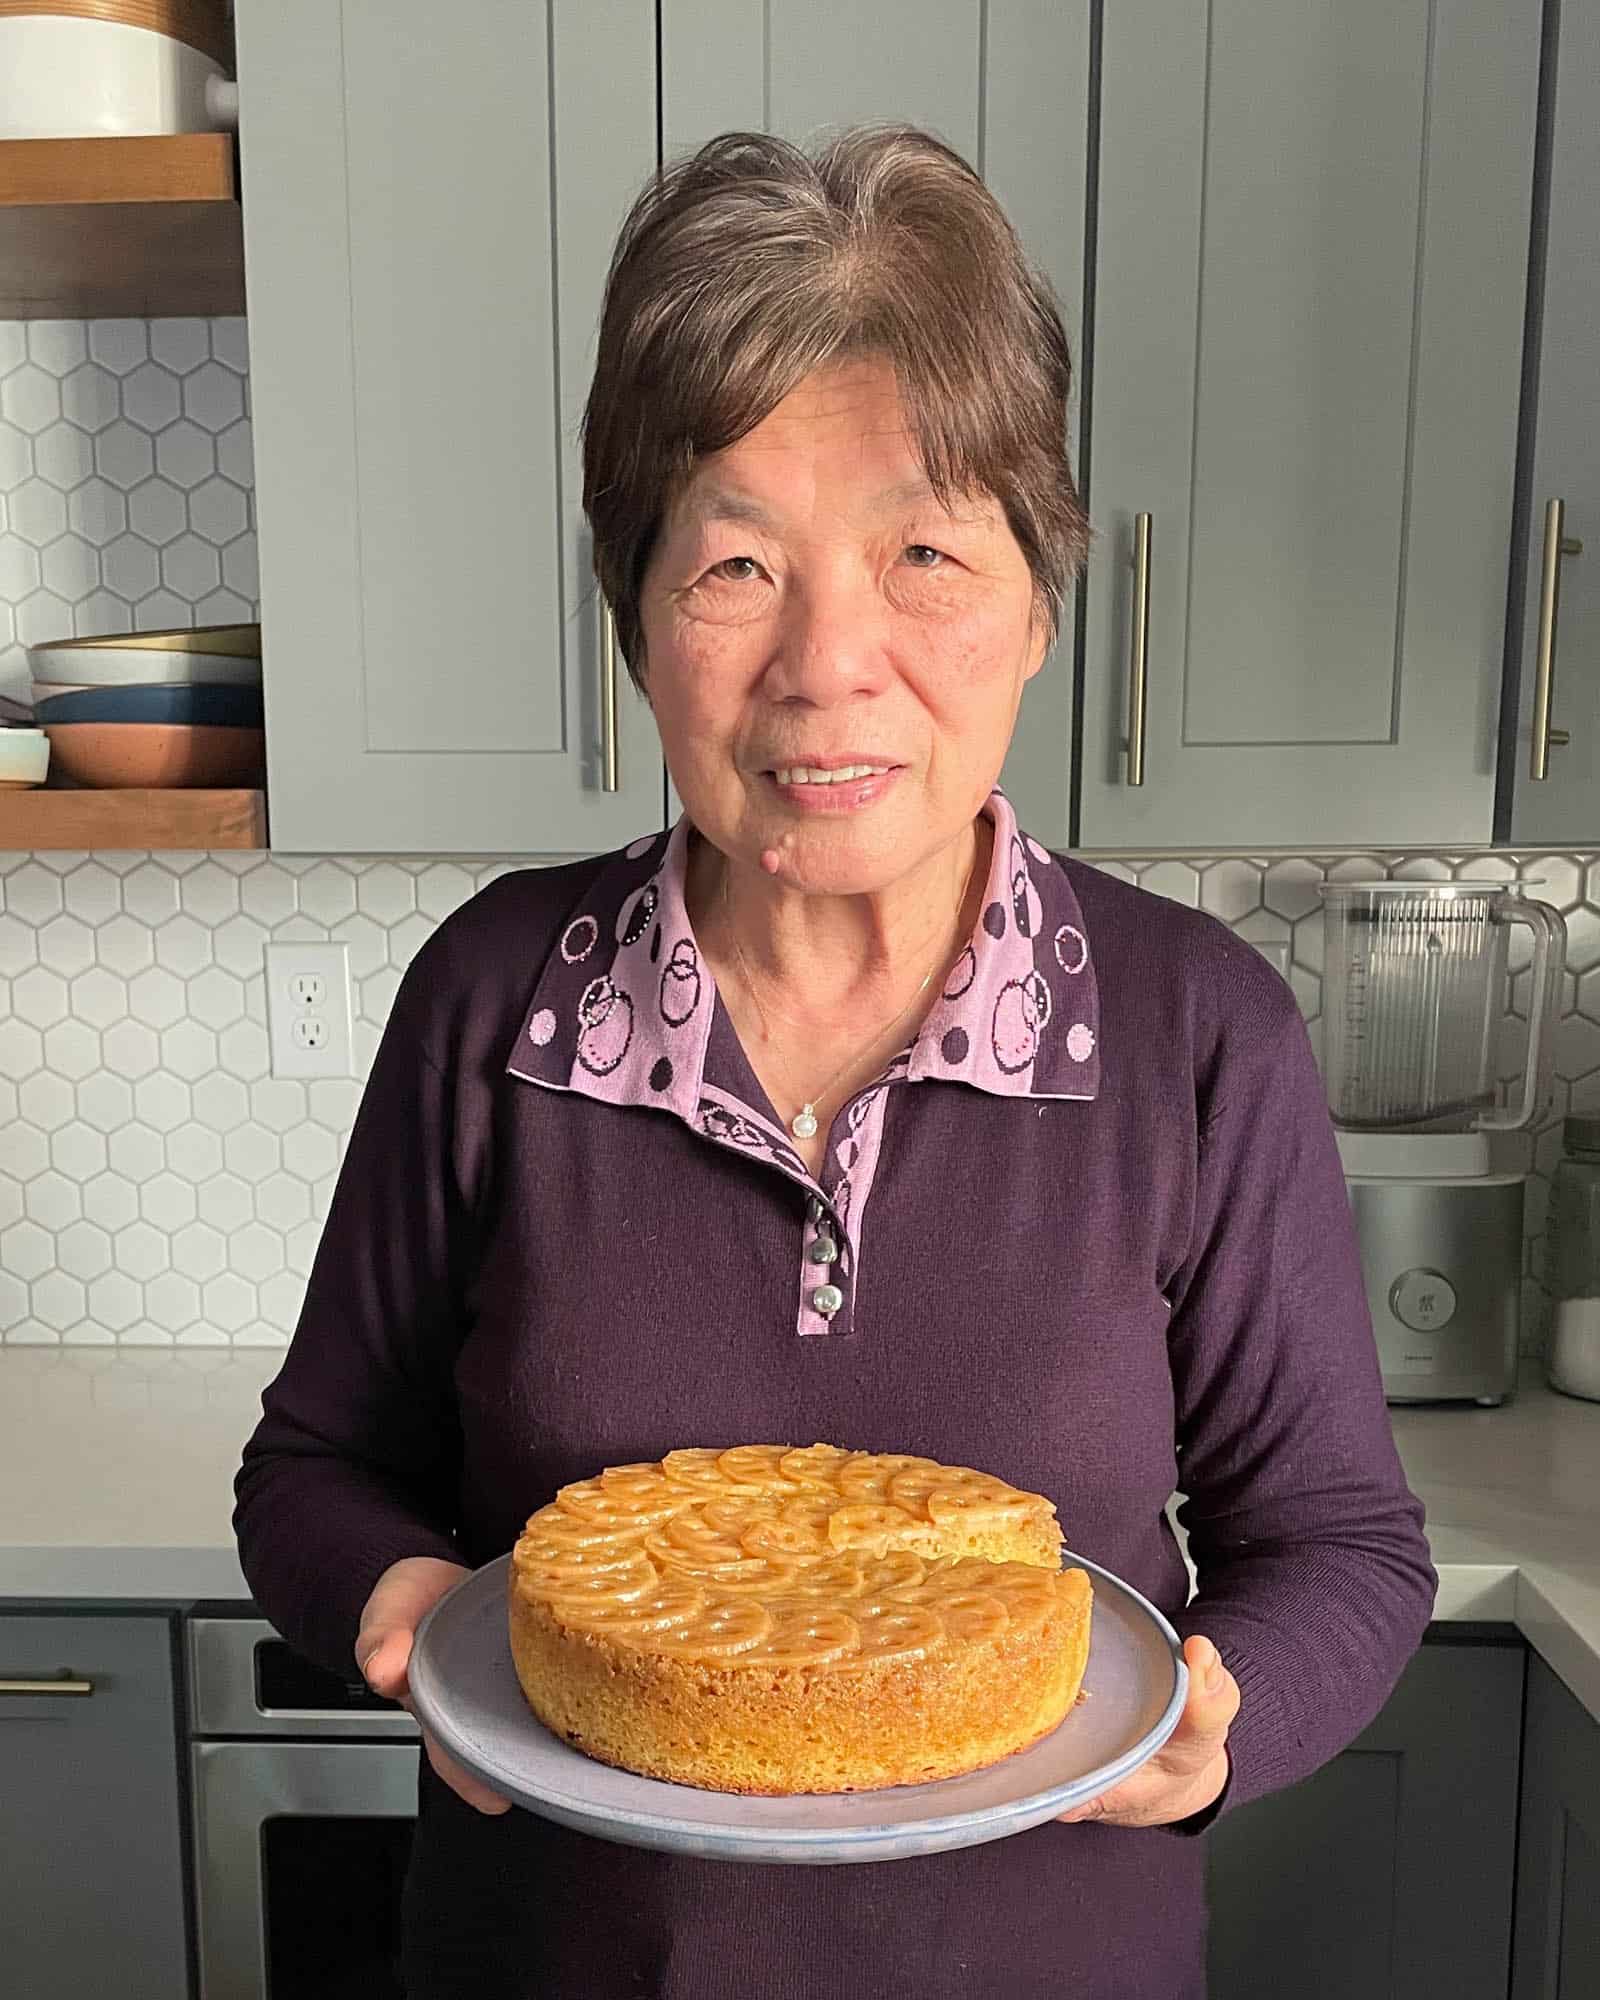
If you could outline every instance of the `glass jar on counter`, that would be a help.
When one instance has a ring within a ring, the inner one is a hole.
[[[1600,1115],[1569,1115],[1563,1122],[1564,1155],[1557,1165],[1552,1185],[1547,1221],[1547,1278],[1555,1298],[1546,1371],[1551,1387],[1571,1395],[1600,1401]]]

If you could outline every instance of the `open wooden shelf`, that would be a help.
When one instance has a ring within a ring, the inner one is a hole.
[[[189,316],[243,313],[245,304],[242,236],[233,137],[225,133],[194,133],[163,136],[0,140],[0,318],[60,318]]]
[[[0,851],[127,849],[170,851],[188,849],[258,849],[267,845],[265,793],[249,789],[130,789],[98,790],[44,787],[30,790],[0,790]]]

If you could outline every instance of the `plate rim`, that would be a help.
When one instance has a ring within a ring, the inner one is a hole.
[[[582,1818],[585,1830],[606,1826],[706,1845],[803,1849],[882,1843],[896,1837],[934,1840],[976,1827],[999,1828],[1034,1813],[1036,1825],[1085,1781],[1078,1777],[1000,1804],[915,1820],[887,1818],[854,1828],[746,1827],[731,1821],[707,1822],[680,1819],[664,1813],[634,1811],[557,1790],[524,1784],[525,1790],[555,1810]],[[1188,1673],[1178,1633],[1166,1615],[1132,1584],[1078,1553],[1063,1548],[1062,1568],[1079,1567],[1131,1600],[1162,1636],[1173,1672],[1173,1688],[1158,1718],[1122,1755],[1096,1770],[1095,1797],[1152,1756],[1175,1730],[1187,1697]],[[433,1670],[425,1647],[430,1630],[447,1607],[474,1586],[487,1594],[489,1573],[499,1571],[501,1584],[513,1557],[510,1550],[473,1570],[436,1601],[416,1627],[411,1663],[421,1663],[424,1684],[417,1721],[441,1739],[442,1747],[488,1784],[477,1759],[467,1750],[428,1683]],[[709,1788],[678,1786],[671,1780],[647,1779],[701,1796],[722,1796],[736,1802],[748,1795],[712,1793]],[[584,1755],[543,1725],[529,1708],[529,1721],[577,1758]],[[920,1790],[920,1786],[873,1788],[882,1795]],[[1048,1742],[1053,1730],[1019,1754],[1026,1755]],[[766,1795],[762,1798],[828,1796],[811,1794]],[[420,1692],[413,1681],[410,1690],[413,1701]],[[644,1782],[645,1774],[626,1773]],[[950,1779],[927,1780],[932,1786]]]

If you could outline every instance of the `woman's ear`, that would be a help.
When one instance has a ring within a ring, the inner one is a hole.
[[[1041,669],[1052,645],[1052,632],[1048,615],[1036,604],[1030,621],[1028,662],[1025,668],[1024,681],[1031,680]]]

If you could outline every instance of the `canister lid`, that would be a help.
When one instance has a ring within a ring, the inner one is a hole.
[[[1581,1115],[1572,1113],[1563,1119],[1563,1144],[1567,1151],[1600,1152],[1600,1114]]]

